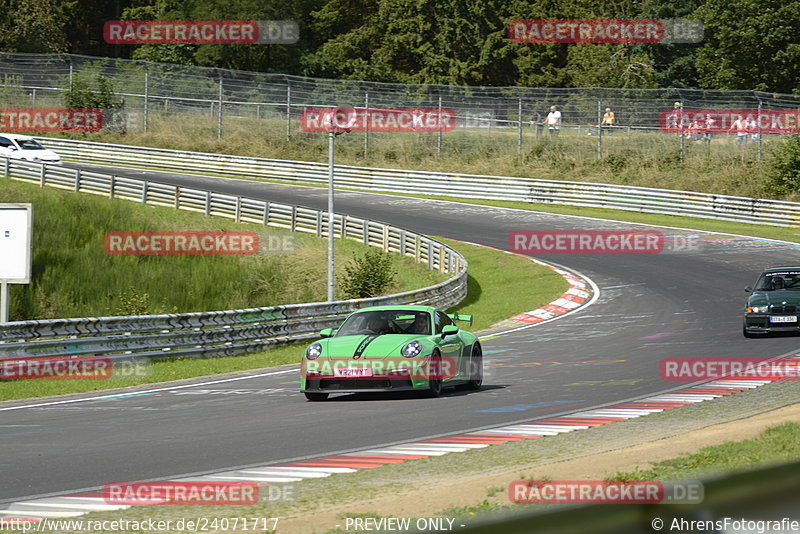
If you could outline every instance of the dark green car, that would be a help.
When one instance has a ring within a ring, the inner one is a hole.
[[[332,393],[403,391],[425,391],[431,396],[439,396],[445,386],[476,390],[480,388],[483,380],[482,353],[477,336],[458,327],[453,321],[472,321],[472,316],[461,314],[447,314],[433,307],[416,305],[395,305],[364,308],[350,315],[337,330],[325,329],[320,332],[322,338],[307,347],[301,362],[301,390],[310,401],[324,401]]]
[[[776,332],[800,332],[800,323],[798,323],[798,309],[800,309],[800,267],[776,267],[768,269],[761,273],[754,287],[748,286],[744,290],[750,293],[745,310],[743,328],[743,335],[749,338]]]

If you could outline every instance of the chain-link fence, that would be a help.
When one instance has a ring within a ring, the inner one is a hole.
[[[661,128],[665,111],[680,103],[682,109],[740,110],[745,109],[770,111],[800,109],[800,96],[773,93],[669,88],[652,89],[484,87],[397,84],[327,79],[73,55],[2,53],[0,57],[0,107],[60,107],[65,93],[78,83],[92,88],[101,78],[110,81],[114,96],[121,105],[122,128],[132,131],[150,131],[158,121],[177,124],[176,118],[201,124],[206,136],[220,138],[238,129],[248,131],[262,127],[266,133],[296,139],[315,139],[321,136],[300,131],[299,116],[308,107],[401,108],[446,108],[454,110],[458,120],[454,132],[415,133],[417,144],[434,153],[479,148],[492,151],[502,148],[522,151],[551,141],[556,133],[561,143],[590,158],[630,149],[677,152],[683,157],[687,152],[738,144],[761,158],[763,143],[783,133],[752,131],[744,138],[733,129],[718,129],[709,136],[690,130],[668,133]],[[366,132],[349,136],[349,144],[362,143],[364,152],[397,134]],[[563,121],[559,132],[553,132],[546,123],[546,115],[551,105],[558,106]],[[609,110],[615,115],[611,124],[602,124]]]

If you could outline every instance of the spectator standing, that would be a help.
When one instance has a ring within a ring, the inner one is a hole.
[[[703,135],[703,139],[706,143],[710,143],[712,139],[713,131],[716,126],[716,120],[712,118],[711,114],[706,114],[705,119],[705,126]]]
[[[555,138],[558,136],[561,126],[561,113],[555,105],[554,105],[550,107],[550,111],[547,116],[546,121],[548,128],[549,134],[551,138]]]
[[[613,128],[615,125],[615,115],[613,111],[612,111],[610,107],[606,107],[605,112],[602,118],[601,127],[607,130]]]
[[[760,134],[758,131],[758,126],[756,122],[752,116],[748,116],[746,126],[751,135],[751,141],[756,142],[759,140]]]
[[[744,117],[740,117],[732,123],[731,128],[727,131],[735,131],[737,136],[736,145],[746,145],[748,138],[748,132],[747,121]]]
[[[531,116],[530,122],[530,126],[535,129],[536,135],[537,137],[541,136],[542,131],[543,127],[543,122],[541,116],[539,112],[533,112]]]

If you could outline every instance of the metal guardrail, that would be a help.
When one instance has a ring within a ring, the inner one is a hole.
[[[592,183],[512,177],[390,169],[337,165],[337,185],[342,187],[413,194],[489,199],[616,209],[649,213],[685,216],[780,226],[800,225],[800,203],[676,190],[656,189],[601,183]],[[214,174],[252,177],[292,183],[327,183],[327,165],[322,163],[271,159],[97,143],[55,138],[36,138],[41,142],[58,151],[68,159],[78,161]]]
[[[431,238],[383,223],[336,213],[333,230],[337,237],[354,240],[427,263],[428,268],[454,274],[448,280],[429,287],[386,296],[324,303],[312,303],[219,311],[142,316],[98,317],[13,322],[0,324],[0,357],[35,357],[96,355],[122,359],[141,357],[155,358],[223,356],[263,350],[271,345],[314,337],[320,329],[337,326],[348,314],[364,306],[394,304],[427,304],[446,309],[464,299],[467,289],[467,264],[463,256],[448,246]],[[317,210],[178,186],[4,158],[0,158],[3,177],[47,186],[164,206],[299,232],[327,236],[327,213]]]

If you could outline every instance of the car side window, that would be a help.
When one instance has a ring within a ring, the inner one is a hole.
[[[444,326],[451,324],[454,324],[447,315],[437,310],[434,315],[435,329],[435,334],[441,334]]]
[[[9,147],[14,146],[12,142],[8,139],[4,137],[0,137],[0,147],[6,148]]]

